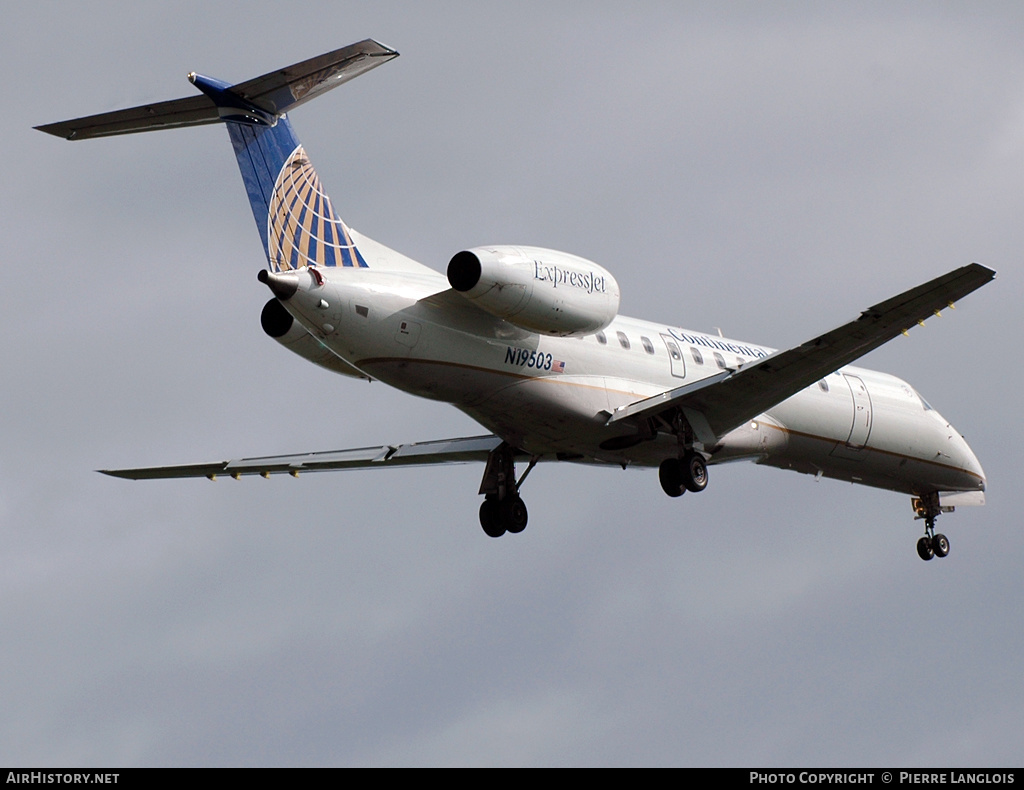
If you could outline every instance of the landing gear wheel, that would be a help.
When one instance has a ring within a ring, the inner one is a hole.
[[[671,497],[678,497],[683,495],[687,490],[683,480],[683,474],[682,463],[679,459],[673,458],[663,460],[659,467],[659,479],[664,492]]]
[[[499,504],[500,521],[509,534],[515,534],[521,533],[527,525],[528,519],[528,512],[525,504],[521,498],[517,496],[513,496],[508,498]]]
[[[917,551],[921,559],[926,561],[930,561],[936,553],[933,547],[933,540],[927,536],[923,536],[917,543]],[[947,552],[948,550],[948,543],[947,545]]]
[[[501,515],[499,509],[499,503],[493,499],[487,498],[481,505],[479,512],[480,523],[484,531],[489,537],[498,538],[505,534],[506,528],[502,523]]]
[[[949,542],[945,535],[941,534],[935,534],[931,541],[931,545],[935,556],[942,558],[948,555],[950,548]]]
[[[708,483],[708,475],[706,463],[704,459],[700,454],[694,453],[690,453],[682,460],[682,469],[683,483],[686,488],[693,492],[699,492],[704,490]]]

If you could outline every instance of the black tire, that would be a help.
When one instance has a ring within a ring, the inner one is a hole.
[[[932,540],[932,548],[935,556],[942,558],[948,555],[950,548],[949,542],[946,536],[942,534],[935,534]]]
[[[683,484],[690,492],[701,492],[707,487],[708,481],[708,475],[706,463],[702,455],[695,453],[690,453],[683,459],[682,466]]]
[[[495,538],[499,538],[506,532],[506,528],[501,522],[498,501],[491,499],[485,499],[480,508],[479,513],[480,524],[486,534],[490,537]]]
[[[924,536],[917,542],[917,551],[921,559],[929,562],[933,557],[935,553],[933,548],[932,541],[929,537]]]
[[[511,534],[517,534],[522,532],[526,528],[528,520],[528,512],[525,504],[521,498],[517,496],[513,496],[508,498],[499,505],[500,518],[503,528]]]
[[[687,490],[684,484],[683,479],[682,463],[679,459],[673,458],[663,460],[659,467],[659,477],[660,483],[665,493],[671,497],[678,497],[683,495]]]

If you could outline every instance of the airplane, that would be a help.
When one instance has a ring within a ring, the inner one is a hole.
[[[481,424],[489,434],[445,440],[182,465],[99,471],[122,479],[145,479],[292,474],[333,470],[483,462],[479,523],[490,538],[523,532],[529,517],[521,492],[526,478],[540,461],[656,468],[663,491],[672,498],[707,488],[709,466],[739,460],[909,494],[916,518],[925,522],[916,550],[924,561],[949,554],[949,538],[935,531],[936,518],[960,505],[984,505],[986,481],[982,466],[960,433],[904,380],[849,364],[993,280],[995,272],[974,262],[871,306],[852,321],[786,351],[619,315],[620,289],[611,273],[594,262],[568,253],[516,244],[478,246],[455,253],[443,275],[359,233],[342,222],[291,126],[289,111],[398,56],[397,51],[369,39],[235,85],[194,73],[187,76],[200,95],[35,127],[70,141],[215,123],[226,125],[268,263],[257,275],[273,294],[260,315],[264,332],[295,354],[343,376],[384,382],[408,393],[449,403]]]

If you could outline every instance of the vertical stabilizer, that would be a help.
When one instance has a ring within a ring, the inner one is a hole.
[[[338,216],[315,171],[286,117],[282,117],[271,127],[228,121],[227,127],[271,271],[295,270],[305,265],[363,267],[367,265],[355,244],[348,229]]]
[[[227,126],[271,270],[275,272],[310,265],[330,267],[364,267],[368,266],[353,241],[352,235],[337,214],[284,113],[398,56],[398,52],[369,39],[233,85],[192,72],[188,79],[205,94],[35,127],[42,131],[72,140],[223,122]]]

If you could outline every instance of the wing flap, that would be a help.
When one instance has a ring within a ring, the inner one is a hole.
[[[617,409],[608,420],[609,424],[622,420],[633,421],[679,409],[696,411],[703,415],[711,431],[719,437],[842,367],[850,363],[934,315],[993,279],[995,272],[977,263],[972,263],[868,308],[855,320],[791,349],[774,353],[737,371],[718,375]]]
[[[307,453],[248,458],[213,463],[98,471],[106,475],[133,480],[188,478],[206,477],[214,480],[219,475],[238,477],[245,475],[263,475],[324,471],[481,462],[485,462],[490,453],[503,442],[499,437],[491,435],[425,442]]]

